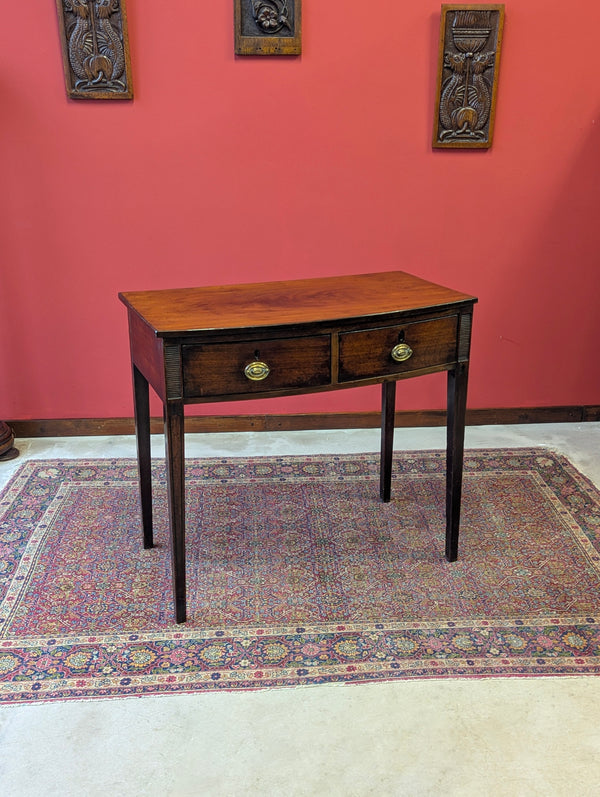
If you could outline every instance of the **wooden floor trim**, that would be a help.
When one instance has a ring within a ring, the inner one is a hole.
[[[360,412],[356,413],[322,413],[279,415],[193,416],[186,417],[186,432],[227,432],[321,430],[363,428],[377,428],[380,424],[379,412]],[[579,422],[600,421],[600,405],[560,406],[542,407],[473,409],[467,410],[467,425],[474,426],[486,425]],[[17,438],[42,437],[98,436],[130,435],[134,433],[134,422],[132,418],[125,418],[14,420],[8,422]],[[444,426],[446,422],[446,410],[428,410],[424,411],[401,411],[396,413],[395,426],[400,427],[427,427]],[[162,418],[152,418],[152,433],[162,433]]]

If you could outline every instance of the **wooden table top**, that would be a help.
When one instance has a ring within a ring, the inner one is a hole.
[[[159,338],[192,332],[276,326],[291,324],[312,324],[338,320],[441,307],[477,301],[475,297],[429,282],[401,271],[391,271],[378,273],[271,282],[119,293],[120,300],[152,327]]]

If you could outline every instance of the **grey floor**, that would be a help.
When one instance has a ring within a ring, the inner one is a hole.
[[[570,795],[579,797],[600,795],[600,680],[593,677],[534,679],[443,680],[271,690],[248,693],[221,693],[9,707],[0,707],[0,796],[20,797],[119,795],[180,796],[269,796],[462,795]],[[189,435],[186,452],[191,456],[234,456],[377,451],[379,442],[376,430],[357,431]],[[467,447],[546,446],[563,453],[600,487],[600,424],[469,428]],[[132,437],[40,439],[18,441],[21,459],[0,465],[0,487],[26,458],[136,456]],[[444,448],[443,428],[396,431],[396,449]],[[153,452],[162,456],[162,438],[153,439]]]

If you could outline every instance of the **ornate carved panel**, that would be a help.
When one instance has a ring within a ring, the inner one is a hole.
[[[91,99],[131,99],[133,95],[127,26],[126,0],[57,0],[57,4],[67,95],[72,98]]]
[[[301,0],[234,0],[235,53],[239,55],[297,55],[301,53]]]
[[[499,65],[504,19],[504,5],[442,5],[437,94],[434,123],[433,146],[437,148],[489,148],[492,144],[495,114]]]

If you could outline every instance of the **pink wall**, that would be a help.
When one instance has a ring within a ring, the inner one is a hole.
[[[67,101],[65,94],[54,3],[7,3],[3,9],[3,43],[0,49],[1,203],[0,419],[131,416],[132,412],[125,312],[117,300],[117,291],[363,272],[400,268],[479,296],[474,329],[470,407],[596,404],[600,398],[598,357],[600,140],[600,7],[581,0],[524,0],[507,6],[494,147],[488,152],[432,151],[430,145],[437,61],[440,2],[400,3],[395,0],[304,0],[304,40],[302,58],[234,58],[231,1],[180,0],[172,4],[128,0],[135,97],[133,103]],[[298,412],[377,409],[376,389],[359,390],[209,408],[211,412]],[[443,380],[439,375],[402,383],[398,409],[443,407]]]

